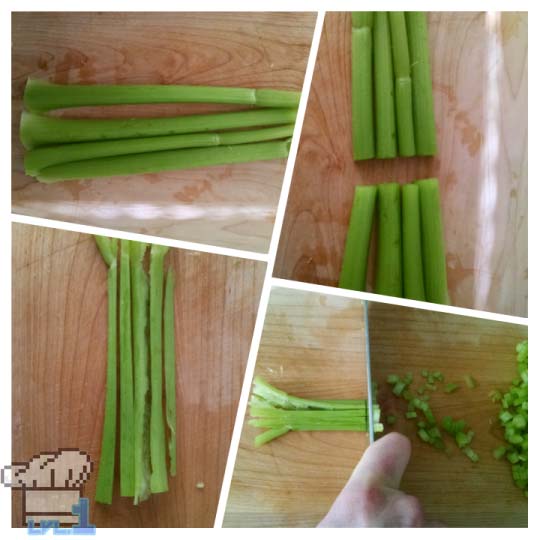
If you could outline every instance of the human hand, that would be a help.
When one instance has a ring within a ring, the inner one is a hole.
[[[398,433],[390,433],[375,442],[367,449],[344,488],[338,496],[330,510],[320,523],[318,527],[424,527],[423,511],[418,499],[399,490],[400,482],[410,458],[411,444],[408,438]]]

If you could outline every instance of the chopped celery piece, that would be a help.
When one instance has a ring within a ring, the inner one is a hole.
[[[406,418],[409,419],[417,418],[417,413],[415,411],[411,411],[406,413]]]
[[[397,375],[393,374],[391,374],[387,376],[387,383],[392,384],[393,384],[397,383],[400,379]]]
[[[475,379],[470,375],[465,375],[464,380],[465,378],[466,385],[471,389],[475,388],[477,385],[477,383]]]
[[[445,385],[444,392],[447,393],[452,393],[459,389],[459,385],[458,385],[454,383],[449,383]]]
[[[479,457],[473,449],[469,447],[465,447],[462,451],[472,462],[477,462],[479,461]]]
[[[498,460],[500,460],[506,454],[507,448],[504,446],[500,446],[493,450],[493,457]]]

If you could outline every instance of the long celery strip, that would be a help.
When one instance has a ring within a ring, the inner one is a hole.
[[[169,431],[168,442],[170,469],[171,476],[175,476],[177,463],[176,456],[176,364],[175,337],[174,310],[174,295],[175,279],[173,270],[170,267],[167,272],[165,285],[163,327],[164,334],[163,343],[165,387],[166,409],[166,419]]]
[[[352,98],[352,122],[353,156],[355,160],[369,159],[375,157],[375,130],[373,114],[373,36],[372,32],[373,22],[373,14],[366,12],[357,12],[352,14],[351,70],[352,76],[351,94]]]
[[[133,369],[131,303],[130,263],[129,240],[121,240],[120,259],[119,331],[120,335],[120,471],[120,490],[121,496],[134,496],[134,410],[133,387]]]
[[[162,406],[163,394],[163,378],[162,374],[163,366],[163,276],[164,258],[169,248],[152,244],[150,260],[150,345],[151,367],[151,412],[150,423],[151,475],[151,493],[163,492],[168,490],[164,423]]]
[[[59,164],[97,158],[185,148],[191,148],[210,147],[224,145],[233,145],[292,137],[294,129],[294,124],[268,128],[218,133],[199,133],[179,135],[171,135],[133,139],[122,139],[110,141],[83,142],[36,148],[27,152],[24,158],[25,172],[31,176],[37,176],[41,170],[47,167]]]
[[[405,16],[405,12],[388,12],[390,26],[394,69],[395,91],[395,103],[399,156],[409,157],[415,155],[416,151],[415,147],[413,113],[412,90],[408,41]]]
[[[401,198],[400,185],[396,183],[386,183],[378,185],[378,244],[375,292],[379,294],[402,297],[402,259],[401,236]]]
[[[117,255],[117,240],[101,236],[96,236],[95,240],[104,260],[108,267],[107,289],[108,303],[107,367],[105,409],[102,435],[101,450],[95,496],[96,503],[112,504],[114,476],[116,443],[117,388],[117,284],[118,278]]]
[[[260,126],[291,124],[295,122],[296,109],[287,108],[283,109],[267,109],[220,113],[188,115],[178,117],[111,119],[73,119],[45,116],[24,111],[21,116],[20,139],[26,149],[32,149],[40,146],[69,143],[123,139],[215,131]]]
[[[419,189],[415,183],[402,186],[402,238],[403,254],[402,258],[403,262],[403,294],[405,298],[423,301],[425,299],[424,278],[422,258],[422,242],[420,218]]]
[[[92,159],[56,165],[41,170],[37,177],[40,182],[49,183],[71,180],[106,177],[122,175],[142,174],[209,166],[286,158],[289,151],[290,139],[277,141],[243,144],[232,146],[221,146],[209,148],[194,148],[156,152],[150,152],[125,156],[117,156]]]
[[[429,44],[426,13],[421,12],[406,12],[407,30],[411,65],[413,107],[416,151],[419,156],[431,156],[437,154],[437,147],[436,132],[429,52]]]
[[[389,24],[387,12],[376,12],[374,16],[374,28],[373,32],[374,50],[375,84],[375,115],[376,137],[376,157],[381,158],[393,158],[397,155],[396,140],[395,109],[394,96],[394,82]]]
[[[84,106],[118,105],[127,104],[182,103],[213,103],[254,105],[261,107],[298,107],[301,92],[281,90],[187,85],[108,85],[104,84],[88,85],[61,85],[38,79],[29,78],[26,85],[24,96],[25,107],[30,111],[43,112],[55,109]]]
[[[150,495],[150,486],[149,415],[149,355],[147,333],[148,324],[149,290],[148,277],[144,269],[143,265],[147,244],[133,241],[130,244],[131,280],[133,329],[134,396],[134,503],[136,504],[147,499]]]
[[[422,253],[426,299],[427,301],[442,304],[449,304],[450,300],[448,292],[446,264],[446,256],[444,238],[438,179],[433,178],[415,181],[419,188],[422,237]]]
[[[377,190],[376,186],[356,186],[355,193],[345,247],[339,283],[339,287],[360,291],[364,291],[366,287],[366,278],[369,249]]]

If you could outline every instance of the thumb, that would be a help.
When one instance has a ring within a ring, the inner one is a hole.
[[[351,476],[345,489],[352,488],[362,488],[374,486],[383,486],[398,490],[400,483],[409,461],[411,453],[411,444],[408,438],[396,432],[392,432],[384,436],[369,446]]]

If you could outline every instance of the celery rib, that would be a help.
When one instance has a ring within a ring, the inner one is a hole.
[[[115,462],[116,440],[117,390],[117,300],[118,277],[117,256],[117,240],[96,235],[95,240],[103,258],[108,267],[107,287],[108,307],[107,362],[105,407],[100,456],[95,496],[96,503],[112,504]]]
[[[107,141],[81,142],[36,148],[27,152],[24,158],[25,174],[32,176],[38,176],[40,171],[48,167],[64,163],[75,162],[90,159],[178,149],[212,147],[223,145],[234,145],[272,140],[291,137],[294,130],[294,123],[283,126],[218,133],[199,133],[138,138],[134,139],[123,139]]]
[[[173,270],[170,267],[167,272],[166,278],[164,302],[164,314],[163,318],[164,334],[163,342],[164,346],[164,364],[165,386],[166,410],[166,419],[169,431],[168,438],[170,469],[171,476],[175,476],[177,464],[176,457],[176,364],[175,337],[174,310],[174,297],[175,279]]]
[[[150,253],[150,348],[151,370],[151,405],[150,428],[151,472],[151,493],[160,493],[168,490],[164,423],[162,406],[163,392],[163,378],[162,374],[163,366],[163,276],[164,258],[169,248],[157,245],[152,245]]]
[[[37,179],[44,183],[52,183],[61,181],[152,173],[219,165],[286,158],[289,151],[290,139],[277,141],[242,144],[231,146],[220,146],[209,148],[193,148],[146,153],[93,159],[61,164],[45,168],[39,172]]]
[[[26,149],[32,149],[40,146],[69,143],[151,137],[167,135],[174,135],[245,128],[249,127],[294,124],[296,116],[296,109],[266,109],[205,114],[188,115],[176,117],[151,118],[103,119],[70,119],[40,115],[26,111],[21,114],[20,139]]]
[[[298,106],[300,99],[300,92],[295,91],[191,85],[109,85],[105,84],[85,85],[72,84],[68,85],[55,84],[44,80],[29,78],[26,85],[24,95],[24,105],[29,111],[44,112],[55,109],[86,106],[101,106],[131,104],[188,103],[213,103],[247,105],[281,108]]]

